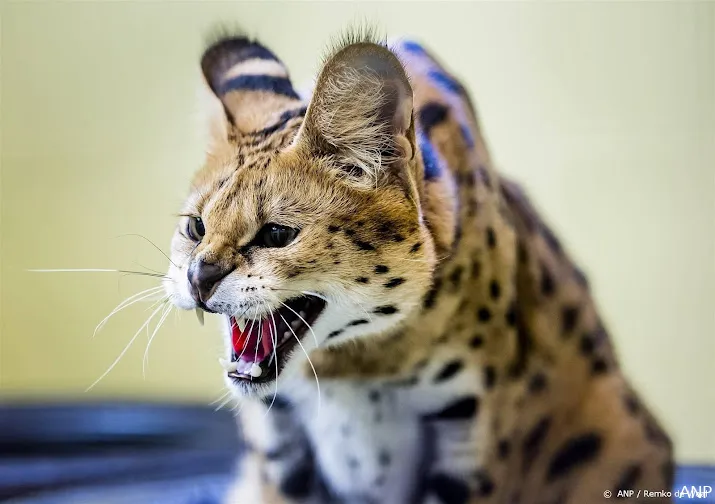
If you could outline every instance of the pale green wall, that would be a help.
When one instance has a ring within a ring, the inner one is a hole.
[[[309,82],[328,37],[351,20],[375,19],[391,33],[419,35],[471,88],[498,165],[522,180],[576,257],[585,265],[627,371],[675,435],[681,460],[715,462],[715,256],[713,220],[715,213],[715,3],[411,3],[381,4],[138,2],[100,3],[6,3],[2,10],[2,392],[5,397],[77,395],[109,366],[147,315],[146,304],[116,318],[92,341],[93,328],[119,300],[153,281],[106,274],[29,274],[24,268],[123,267],[165,269],[163,257],[146,242],[120,234],[141,233],[167,249],[174,220],[191,175],[201,159],[195,92],[202,34],[215,21],[239,22],[282,56],[299,84]],[[219,394],[222,385],[216,360],[221,344],[213,318],[204,329],[187,313],[177,322],[172,316],[153,344],[146,381],[142,379],[141,362],[147,339],[143,333],[113,372],[89,395],[191,399],[206,402]]]

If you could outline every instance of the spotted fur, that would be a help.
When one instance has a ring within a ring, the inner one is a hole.
[[[471,99],[462,84],[417,42],[401,40],[388,44],[360,34],[338,44],[325,61],[311,98],[304,102],[294,90],[285,67],[269,49],[243,37],[223,37],[208,48],[201,62],[209,97],[211,143],[205,165],[197,172],[183,214],[201,216],[207,228],[202,242],[194,243],[185,235],[183,219],[173,239],[169,291],[178,307],[194,309],[186,278],[188,265],[200,260],[230,269],[207,304],[213,312],[262,314],[300,290],[321,293],[329,304],[303,343],[312,363],[299,351],[293,352],[276,386],[234,389],[242,397],[241,430],[248,447],[227,503],[533,504],[603,502],[603,491],[622,487],[667,490],[672,481],[671,440],[622,374],[604,321],[600,318],[585,277],[519,185],[495,172]],[[282,249],[261,250],[251,246],[254,234],[265,222],[280,222],[301,229],[296,242]],[[322,396],[319,404],[311,363],[320,379]]]

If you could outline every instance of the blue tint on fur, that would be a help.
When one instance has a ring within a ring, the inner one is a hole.
[[[421,45],[416,42],[412,41],[405,41],[402,45],[403,49],[408,52],[415,54],[422,54],[422,55],[426,54],[425,50]]]
[[[451,77],[440,71],[436,70],[431,70],[427,73],[430,80],[431,80],[440,87],[448,92],[455,94],[459,94],[463,92],[462,86],[455,80]]]
[[[462,124],[460,124],[460,130],[466,145],[470,150],[475,146],[474,139],[469,129],[466,125]]]
[[[426,180],[432,180],[438,178],[441,174],[442,170],[438,155],[431,143],[424,133],[420,133],[418,136],[418,146],[422,154],[425,170],[424,174]]]

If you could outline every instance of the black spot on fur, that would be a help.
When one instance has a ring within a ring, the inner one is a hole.
[[[483,346],[484,342],[484,337],[479,334],[475,334],[470,341],[470,347],[475,348],[479,348]]]
[[[583,288],[588,289],[589,286],[587,277],[581,269],[577,267],[574,267],[574,276],[575,278],[577,283]]]
[[[592,375],[600,375],[606,373],[608,370],[608,365],[605,359],[599,357],[593,360],[592,367]]]
[[[381,306],[374,309],[373,313],[385,315],[390,315],[398,312],[399,311],[395,306],[391,305],[383,305],[385,306]]]
[[[482,181],[487,188],[490,189],[492,188],[492,184],[491,179],[487,170],[485,166],[483,166],[483,165],[479,167],[477,172],[478,176]]]
[[[476,473],[477,487],[478,494],[482,497],[488,497],[493,493],[495,485],[492,479],[486,471],[481,470]]]
[[[546,376],[542,372],[538,372],[533,375],[529,381],[528,385],[528,389],[530,393],[534,394],[538,393],[542,391],[546,388],[547,382]]]
[[[497,449],[497,453],[499,458],[503,460],[507,458],[511,451],[511,445],[508,439],[503,439],[498,442]]]
[[[351,327],[355,326],[364,325],[369,323],[369,321],[365,319],[358,319],[353,321],[347,324],[347,327]]]
[[[496,300],[500,297],[501,291],[501,290],[500,286],[497,280],[492,280],[490,284],[490,294],[492,298],[492,299]]]
[[[269,406],[272,402],[272,409],[275,409],[277,411],[283,411],[287,410],[291,407],[290,403],[284,396],[280,395],[276,395],[274,399],[272,397],[268,397],[261,399],[265,406]]]
[[[394,288],[404,283],[405,279],[400,277],[396,277],[391,279],[387,282],[384,285],[385,288]]]
[[[293,469],[279,485],[281,492],[289,498],[298,499],[302,499],[306,498],[310,495],[314,477],[314,472],[309,460],[301,460],[298,464],[293,466]]]
[[[633,395],[629,394],[624,398],[624,404],[626,409],[630,414],[634,416],[638,414],[640,410],[640,405],[637,399]]]
[[[587,334],[582,335],[580,342],[580,352],[586,356],[589,356],[593,354],[595,347],[595,342],[593,337],[589,333],[585,333]]]
[[[543,238],[554,253],[558,254],[562,254],[562,247],[559,241],[550,229],[543,224],[541,229]]]
[[[533,340],[531,335],[527,329],[523,327],[519,327],[516,332],[516,340],[517,346],[516,351],[516,355],[509,370],[510,377],[518,378],[525,372],[533,346]]]
[[[564,476],[584,465],[594,460],[598,455],[601,449],[602,443],[601,437],[595,433],[587,433],[572,438],[565,442],[556,453],[549,464],[547,475],[547,481],[551,482]]]
[[[341,230],[340,229],[338,226],[330,225],[328,227],[328,231],[331,233],[335,233]]]
[[[434,283],[432,287],[425,296],[423,303],[423,307],[426,309],[431,309],[435,305],[437,297],[441,288],[442,284],[442,278],[437,278]]]
[[[338,336],[343,333],[343,330],[341,329],[331,332],[327,337],[327,339],[330,339]]]
[[[333,264],[336,265],[342,264],[341,263],[341,261],[337,260],[335,260]]]
[[[523,453],[522,464],[522,470],[525,474],[529,469],[539,454],[540,449],[548,433],[551,423],[551,419],[548,417],[544,417],[529,431],[524,439],[522,449]]]
[[[430,476],[427,485],[428,491],[434,493],[443,504],[468,504],[470,491],[468,486],[465,482],[451,476],[441,473],[437,473]]]
[[[435,378],[435,382],[439,382],[447,380],[451,378],[457,374],[463,368],[463,364],[461,360],[454,360],[447,363],[438,374]]]
[[[481,273],[481,264],[478,260],[474,260],[472,264],[471,275],[472,279],[478,279]]]
[[[555,284],[554,279],[550,271],[546,265],[542,264],[541,267],[541,293],[545,296],[550,296],[554,294],[555,290]]]
[[[416,253],[421,247],[421,242],[417,242],[412,247],[411,246],[410,253]]]
[[[351,229],[346,229],[345,232],[346,235],[351,237],[355,235],[355,230]]]
[[[490,310],[486,307],[480,307],[477,313],[477,317],[479,321],[483,323],[487,322],[492,319],[491,318],[492,316]]]
[[[376,265],[374,269],[375,273],[378,274],[383,274],[388,272],[389,271],[389,267],[385,265]]]
[[[632,464],[625,469],[618,480],[613,489],[613,495],[617,496],[619,490],[627,490],[635,488],[638,481],[642,473],[642,470],[639,464]]]
[[[365,284],[369,283],[369,278],[365,277],[359,277],[355,279],[356,282]]]
[[[442,410],[425,415],[423,419],[430,420],[468,420],[473,418],[477,415],[479,408],[479,401],[477,397],[473,396],[468,396],[456,400],[449,404]]]
[[[457,266],[452,272],[449,277],[451,283],[454,290],[457,290],[460,286],[464,269],[462,266]]]
[[[444,121],[447,117],[449,111],[447,107],[441,104],[432,102],[426,104],[419,110],[418,115],[422,128],[425,134],[429,135],[431,129]]]
[[[505,315],[505,319],[509,327],[515,327],[517,323],[516,305],[513,301],[509,307]]]
[[[395,233],[392,238],[395,242],[399,243],[405,240],[405,238],[400,234],[399,233]]]
[[[562,310],[562,334],[566,336],[570,335],[577,325],[579,312],[578,307],[574,306],[565,306]]]
[[[493,388],[496,383],[497,376],[495,368],[492,366],[487,366],[484,370],[484,383],[486,388],[489,389]]]
[[[486,232],[487,240],[487,244],[490,249],[491,249],[495,248],[497,243],[496,234],[493,228],[491,227],[487,227]]]
[[[646,438],[656,445],[670,446],[670,440],[666,435],[652,419],[650,419],[645,421],[644,426]]]
[[[374,251],[375,247],[371,244],[368,242],[360,240],[355,239],[353,242],[359,249],[366,251]]]

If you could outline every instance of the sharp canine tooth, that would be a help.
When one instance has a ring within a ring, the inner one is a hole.
[[[203,310],[197,307],[195,310],[196,315],[199,322],[203,327],[204,324],[204,314]]]
[[[237,323],[238,327],[242,333],[244,331],[247,325],[247,320],[244,318],[240,318],[242,319],[237,320]]]
[[[250,372],[249,374],[253,377],[260,377],[262,373],[262,371],[261,367],[257,364],[253,363],[250,368]]]
[[[237,369],[238,363],[226,359],[220,358],[219,357],[219,362],[224,369],[228,372],[235,372]]]

